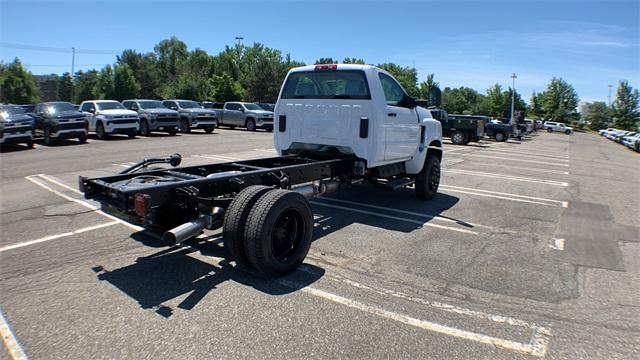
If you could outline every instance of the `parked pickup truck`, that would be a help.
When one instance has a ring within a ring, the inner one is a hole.
[[[238,127],[244,127],[250,131],[254,131],[259,128],[271,131],[273,130],[273,112],[265,110],[256,104],[255,103],[241,102],[226,102],[221,110],[217,110],[219,124],[233,128]]]
[[[455,114],[449,115],[442,110],[438,110],[445,113],[441,120],[442,126],[443,136],[450,137],[453,144],[458,145],[465,145],[470,142],[476,142],[484,137],[484,121],[478,119],[472,116],[466,115],[457,115]]]
[[[166,108],[161,101],[155,100],[147,100],[135,99],[133,100],[127,100],[123,101],[123,106],[128,109],[137,112],[140,119],[139,133],[143,136],[149,136],[151,132],[156,131],[168,132],[171,135],[175,135],[178,131],[180,120],[180,116],[177,111]]]
[[[366,181],[392,189],[400,188],[413,184],[418,199],[428,200],[437,195],[443,151],[440,122],[432,118],[430,111],[419,106],[390,74],[373,66],[331,64],[292,68],[285,79],[275,109],[275,148],[280,156],[268,158],[180,167],[181,155],[146,159],[116,175],[97,178],[80,177],[79,186],[85,197],[100,202],[105,212],[153,231],[163,232],[162,237],[168,246],[195,237],[205,229],[222,228],[224,246],[236,264],[250,267],[267,276],[279,276],[292,272],[304,261],[311,244],[315,220],[308,200],[316,196],[348,188],[355,183]],[[175,167],[161,170],[146,170],[146,165],[164,163]]]
[[[139,129],[139,119],[138,115],[135,111],[127,110],[120,102],[111,100],[89,100],[81,103],[80,107],[80,111],[84,112],[88,117],[89,122],[88,126],[89,132],[94,132],[99,139],[104,140],[108,138],[111,134],[125,134],[130,138],[135,138]]]
[[[177,111],[180,115],[180,124],[179,128],[182,133],[190,133],[192,129],[202,129],[207,133],[212,133],[218,125],[216,112],[212,110],[203,108],[200,104],[194,101],[188,100],[170,99],[172,100],[164,100],[163,105],[168,108]]]
[[[34,144],[33,136],[34,126],[34,119],[26,113],[26,112],[22,107],[14,105],[2,105],[0,108],[0,147],[14,144],[23,143],[27,144],[28,147],[33,148]]]
[[[36,105],[32,114],[35,121],[35,131],[36,135],[44,138],[44,141],[47,146],[53,145],[56,140],[77,138],[80,143],[85,143],[87,139],[87,122],[86,115],[78,111],[70,102],[45,102]]]

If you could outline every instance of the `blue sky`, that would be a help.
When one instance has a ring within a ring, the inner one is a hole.
[[[115,55],[128,48],[143,52],[152,51],[154,45],[164,38],[176,36],[187,43],[191,49],[200,48],[215,54],[242,35],[246,44],[258,42],[291,54],[293,58],[309,63],[320,57],[360,57],[371,63],[394,62],[404,66],[416,66],[421,81],[432,71],[442,87],[468,86],[482,92],[495,83],[510,86],[510,73],[517,73],[516,87],[528,101],[532,90],[541,91],[552,76],[562,77],[573,85],[584,101],[606,100],[609,84],[615,85],[619,79],[628,79],[634,88],[640,86],[640,24],[640,6],[638,1],[450,1],[446,2],[338,1],[313,2],[238,1],[232,2],[210,1],[59,1],[41,0],[36,2],[0,0],[0,39],[3,45],[22,45],[99,50],[105,54],[77,53],[76,69],[98,68],[115,61]],[[10,48],[0,47],[0,61],[10,61],[17,55],[34,74],[59,73],[70,70],[71,54]]]

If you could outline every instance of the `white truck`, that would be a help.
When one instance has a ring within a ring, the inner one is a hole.
[[[146,159],[114,176],[95,178],[80,177],[79,186],[85,197],[100,202],[104,211],[149,230],[163,233],[162,237],[168,246],[198,236],[205,229],[223,228],[223,242],[230,256],[238,265],[249,266],[268,276],[280,276],[295,270],[304,260],[311,244],[313,229],[313,214],[308,200],[319,195],[348,188],[354,183],[365,181],[394,189],[414,184],[416,196],[421,200],[429,200],[437,194],[440,178],[440,164],[443,154],[440,122],[432,118],[429,111],[416,105],[416,100],[410,97],[390,74],[372,66],[339,64],[308,66],[290,70],[281,89],[275,109],[274,136],[278,157],[177,168],[182,158],[177,154],[162,158]],[[166,163],[174,167],[149,170],[146,165]]]
[[[120,102],[112,100],[89,100],[81,103],[80,107],[80,111],[87,114],[88,122],[88,128],[89,132],[94,132],[99,139],[104,140],[108,138],[110,134],[126,134],[130,138],[135,138],[139,130],[139,116],[135,111],[127,110]]]

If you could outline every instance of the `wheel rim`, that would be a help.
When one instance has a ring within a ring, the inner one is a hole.
[[[496,135],[496,139],[499,141],[502,141],[503,139],[503,135],[501,133],[497,133]]]
[[[458,133],[457,133],[455,134],[454,135],[454,142],[458,143],[462,142],[462,135]]]
[[[272,231],[271,239],[272,241],[272,251],[276,260],[283,263],[290,261],[291,257],[297,253],[304,236],[304,221],[300,213],[293,209],[289,209],[281,214],[276,221]]]
[[[255,130],[255,125],[253,121],[249,121],[247,125],[247,129],[251,131]]]
[[[429,183],[428,185],[430,190],[434,191],[438,189],[440,178],[440,168],[435,166],[431,169],[431,171],[429,179]]]
[[[101,124],[99,124],[97,128],[97,134],[99,138],[103,138],[104,136],[104,132],[103,125]]]
[[[143,123],[142,121],[141,128],[142,126],[141,132],[143,135],[147,135],[148,133],[148,126],[145,120]]]

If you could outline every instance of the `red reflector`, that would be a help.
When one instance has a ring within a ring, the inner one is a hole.
[[[85,182],[87,179],[87,177],[81,176],[79,176],[78,181],[78,187],[80,191],[84,193],[86,189],[85,186]]]
[[[333,70],[337,70],[337,64],[321,64],[315,66],[314,70],[319,71]]]
[[[141,217],[145,217],[146,215],[150,210],[150,196],[145,194],[140,193],[136,193],[134,199],[134,206],[136,214]]]

